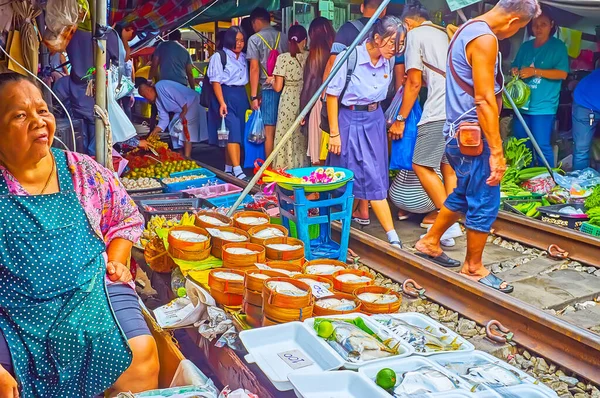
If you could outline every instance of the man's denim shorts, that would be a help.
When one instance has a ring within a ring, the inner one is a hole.
[[[272,89],[264,89],[261,94],[262,98],[261,105],[261,112],[263,119],[264,124],[270,126],[276,126],[278,115],[278,110],[280,97],[281,93],[279,93]]]
[[[456,139],[452,139],[446,147],[446,156],[457,176],[457,187],[447,198],[445,205],[449,210],[466,214],[465,228],[481,232],[489,233],[493,223],[496,219],[500,204],[500,186],[489,186],[486,182],[490,175],[490,167],[489,163],[490,153],[489,147],[485,141],[483,153],[476,157],[461,155]]]

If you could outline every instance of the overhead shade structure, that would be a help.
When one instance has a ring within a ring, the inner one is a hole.
[[[541,2],[543,3],[571,13],[583,17],[587,18],[600,19],[600,0],[542,0]]]
[[[186,18],[191,18],[202,9],[204,5],[211,2],[211,0],[111,0],[110,5],[109,25],[119,22],[125,25],[134,27],[138,30],[160,30],[165,29],[170,26],[176,25],[178,21],[185,22]]]
[[[463,8],[476,3],[480,2],[482,0],[446,0],[447,3],[451,11],[455,11]]]
[[[279,9],[280,5],[280,0],[256,0],[252,1],[244,0],[218,0],[216,4],[206,7],[207,9],[187,24],[187,26],[192,26],[207,22],[222,20],[229,20],[233,18],[245,16],[249,15],[254,8],[261,7],[266,9],[269,11],[274,11]]]

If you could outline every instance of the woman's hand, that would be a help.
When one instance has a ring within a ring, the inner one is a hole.
[[[328,146],[329,148],[329,152],[330,152],[336,155],[340,155],[341,153],[341,138],[339,132],[330,131],[330,138]]]
[[[519,74],[519,68],[515,67],[511,69],[511,72],[512,76],[518,76]]]
[[[226,104],[224,103],[220,105],[219,113],[222,118],[228,114],[228,109]]]
[[[273,76],[268,76],[265,81],[265,84],[272,85],[274,83],[275,79],[275,77]]]
[[[405,122],[395,121],[389,130],[390,137],[393,141],[394,140],[402,139],[405,128]]]
[[[106,269],[108,277],[112,282],[117,282],[128,283],[133,280],[130,270],[126,266],[121,263],[117,261],[110,261],[107,265]]]
[[[535,68],[531,67],[525,67],[520,70],[519,75],[521,79],[526,79],[534,76],[535,74]]]
[[[139,142],[138,147],[144,150],[148,150],[149,146],[149,144],[147,140],[145,139],[140,139]]]
[[[18,384],[13,376],[0,365],[0,398],[19,398]]]

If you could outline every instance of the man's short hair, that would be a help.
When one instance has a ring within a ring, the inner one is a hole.
[[[407,3],[404,7],[403,12],[401,18],[403,20],[406,18],[422,18],[426,20],[430,20],[430,15],[428,10],[418,1],[414,1],[410,3]]]
[[[169,34],[168,39],[171,41],[180,41],[182,37],[181,31],[178,29],[176,29]]]
[[[250,15],[250,19],[252,23],[256,20],[261,20],[268,23],[270,22],[270,14],[266,9],[261,7],[258,7],[254,9]]]
[[[497,5],[500,8],[504,11],[508,12],[518,16],[523,19],[530,20],[536,17],[541,14],[541,9],[539,4],[537,0],[500,0]]]
[[[367,7],[369,8],[376,9],[382,4],[383,0],[365,0],[363,1],[363,5],[366,9]]]

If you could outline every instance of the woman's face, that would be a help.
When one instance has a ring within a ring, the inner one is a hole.
[[[243,49],[245,44],[244,37],[242,33],[238,32],[236,36],[236,40],[235,47],[233,51],[233,52],[237,54],[241,52]]]
[[[54,138],[56,122],[54,116],[50,113],[39,89],[33,84],[27,81],[6,83],[0,90],[0,159],[9,164],[16,164],[37,163],[48,154]]]
[[[124,42],[128,42],[132,40],[134,37],[136,32],[134,28],[132,27],[127,27],[122,30],[122,35],[121,35]]]
[[[545,15],[541,15],[533,20],[532,27],[533,35],[538,39],[546,39],[550,37],[550,33],[553,27],[553,24],[549,17]]]
[[[391,36],[385,37],[380,36],[376,34],[374,40],[376,45],[379,49],[382,56],[386,59],[390,59],[396,55],[397,51],[396,45],[396,41],[397,33],[395,33]]]
[[[156,100],[157,94],[156,95],[156,90],[151,87],[148,85],[144,84],[138,88],[138,93],[144,98],[153,104]]]

